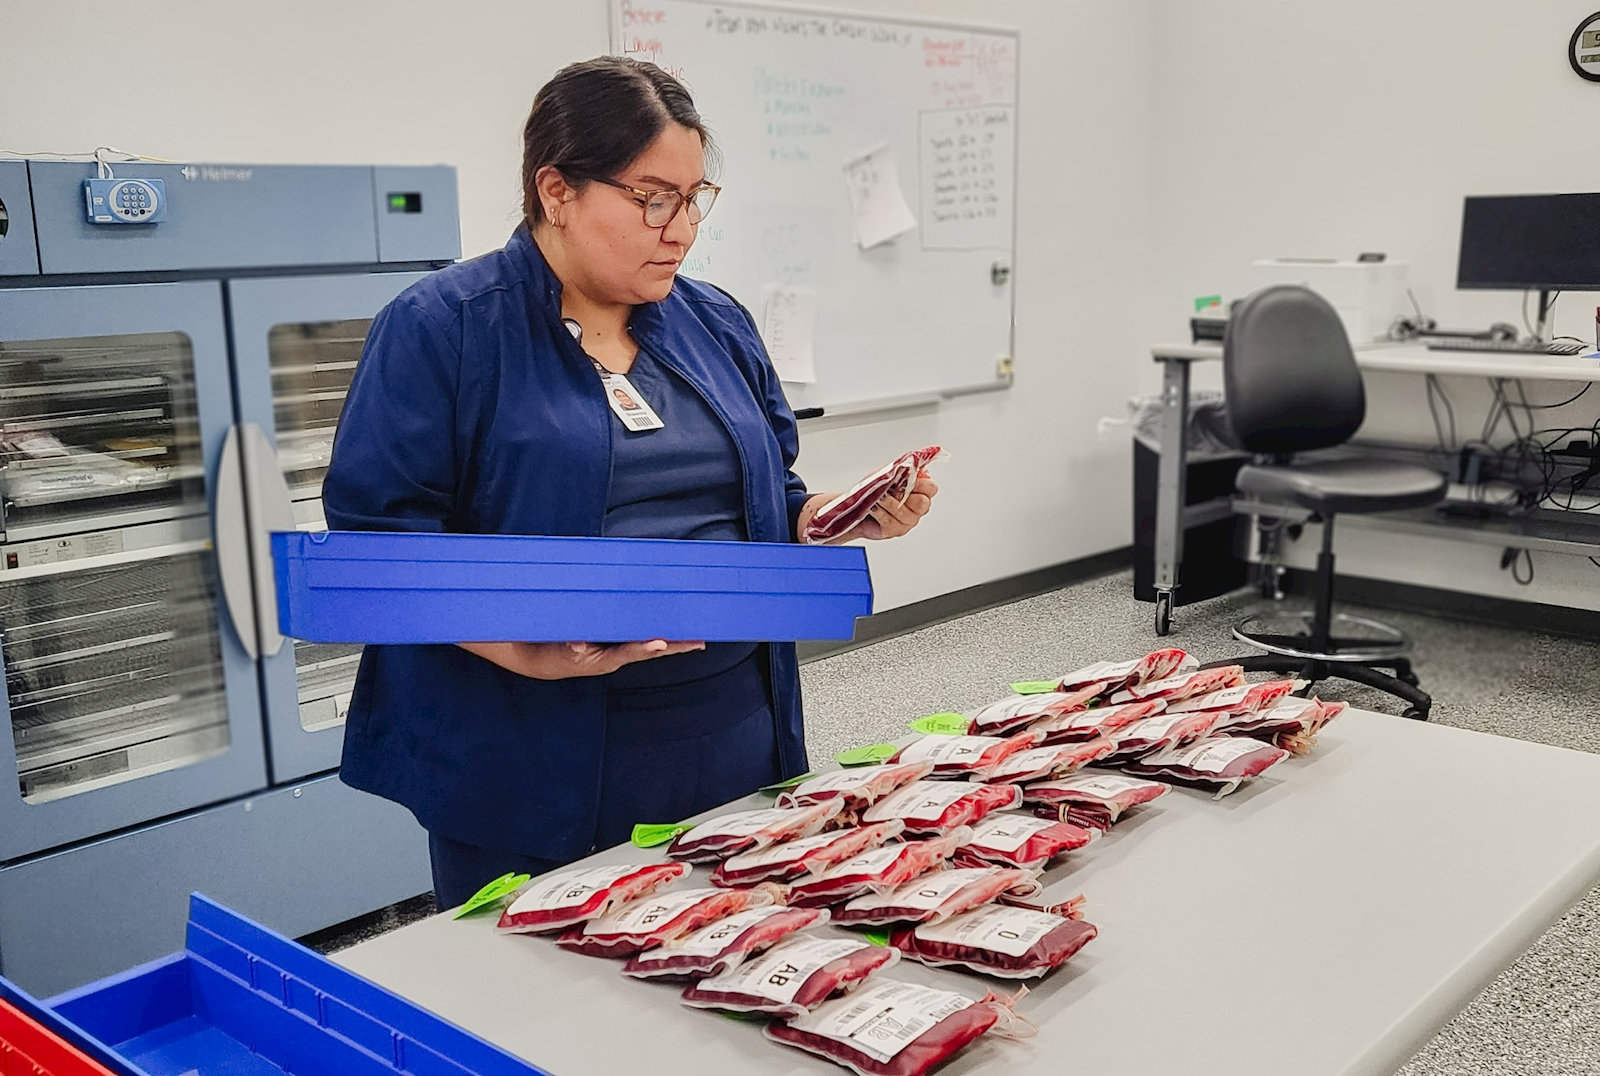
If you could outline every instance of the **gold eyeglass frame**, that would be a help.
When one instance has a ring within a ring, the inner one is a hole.
[[[652,228],[664,228],[670,225],[679,212],[694,204],[693,199],[701,193],[708,190],[712,192],[712,204],[702,211],[698,220],[690,218],[691,225],[698,225],[708,216],[722,190],[720,186],[713,184],[702,184],[687,194],[674,189],[652,190],[643,190],[609,179],[596,177],[594,181],[632,194],[643,199],[642,210],[646,226]],[[649,219],[649,203],[652,198],[660,195],[671,195],[679,199],[679,204],[661,224],[652,224]]]

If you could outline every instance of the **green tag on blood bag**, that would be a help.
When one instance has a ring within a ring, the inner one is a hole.
[[[498,902],[514,892],[532,877],[528,874],[508,873],[487,884],[469,899],[452,918],[459,919]]]
[[[798,776],[779,783],[764,786],[758,791],[767,792],[776,792],[795,787],[817,775],[813,772],[809,771]]]
[[[692,826],[681,824],[639,824],[633,828],[631,840],[635,846],[643,848],[654,847],[669,842],[679,834],[690,830]]]
[[[865,940],[874,945],[881,947],[887,947],[890,943],[890,935],[886,932],[877,932],[865,932],[863,936]]]
[[[1010,685],[1013,692],[1019,695],[1027,695],[1049,693],[1056,691],[1059,682],[1053,681],[1018,681]]]
[[[843,751],[836,755],[835,759],[840,765],[848,767],[881,763],[892,757],[898,750],[895,744],[878,743]]]
[[[909,723],[908,727],[914,731],[927,734],[946,735],[965,735],[971,723],[967,717],[958,713],[939,713],[920,718]]]

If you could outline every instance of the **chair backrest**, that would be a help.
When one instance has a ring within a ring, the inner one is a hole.
[[[1365,399],[1361,376],[1338,312],[1323,298],[1306,287],[1278,284],[1253,293],[1230,316],[1223,349],[1224,382],[1229,420],[1238,443],[1249,453],[1284,454],[1342,444],[1356,432],[1365,417]]]

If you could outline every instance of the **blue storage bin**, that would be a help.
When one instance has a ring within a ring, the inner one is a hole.
[[[70,1027],[112,1053],[133,1076],[181,1076],[192,1073],[237,1076],[395,1076],[545,1076],[549,1075],[326,960],[317,954],[196,894],[192,896],[185,951],[51,999],[43,1004]]]
[[[759,543],[379,532],[273,533],[279,628],[285,636],[321,643],[452,643],[464,641],[570,641],[617,642],[650,639],[722,641],[777,641],[852,638],[856,618],[871,613],[872,590],[864,549]]]

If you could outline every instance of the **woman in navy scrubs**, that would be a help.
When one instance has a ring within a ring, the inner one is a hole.
[[[602,57],[562,69],[537,95],[524,130],[523,224],[500,251],[434,273],[396,298],[375,320],[340,423],[323,497],[330,528],[791,542],[830,494],[811,494],[791,469],[799,449],[795,423],[749,312],[720,289],[675,275],[720,191],[705,175],[713,147],[685,87],[651,63]],[[797,661],[793,645],[655,640],[612,645],[462,641],[458,646],[369,646],[364,652],[347,724],[342,776],[347,783],[406,805],[429,832],[437,904],[452,908],[503,872],[541,872],[627,839],[634,823],[676,821],[806,770]],[[878,539],[904,535],[928,511],[937,487],[924,476],[903,503],[886,499],[851,537]]]

